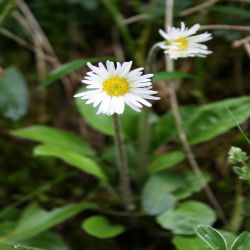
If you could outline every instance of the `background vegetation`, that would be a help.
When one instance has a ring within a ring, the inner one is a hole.
[[[215,37],[207,44],[214,53],[205,59],[195,58],[176,61],[176,71],[169,73],[165,72],[163,52],[158,53],[154,62],[155,74],[153,81],[154,88],[158,90],[161,100],[154,104],[150,114],[151,132],[146,177],[141,179],[138,147],[141,128],[140,115],[129,110],[121,117],[124,137],[126,141],[136,209],[132,215],[123,209],[119,199],[116,160],[114,147],[112,122],[109,117],[96,116],[93,108],[72,98],[87,70],[85,66],[88,61],[95,63],[109,59],[121,61],[134,60],[133,67],[145,67],[148,50],[161,39],[157,30],[164,27],[165,9],[165,0],[132,0],[128,1],[102,0],[53,0],[49,1],[35,0],[0,0],[0,150],[1,154],[0,163],[0,243],[3,250],[17,246],[21,249],[65,250],[70,249],[110,249],[148,249],[206,250],[210,248],[195,235],[194,227],[201,224],[211,225],[221,230],[230,245],[240,232],[250,230],[249,182],[240,180],[227,162],[228,151],[233,144],[249,153],[249,144],[239,131],[226,106],[248,136],[249,132],[250,102],[249,43],[250,1],[204,1],[188,0],[174,2],[174,24],[178,27],[183,20],[188,27],[198,22]],[[198,180],[186,157],[179,139],[171,109],[167,80],[175,80],[184,129],[204,178]],[[222,211],[217,209],[203,190],[208,184]],[[250,249],[246,242],[244,250]],[[198,5],[197,9],[189,9]]]

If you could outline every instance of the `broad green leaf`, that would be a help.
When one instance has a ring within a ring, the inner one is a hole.
[[[176,151],[167,153],[157,156],[153,157],[149,164],[148,170],[150,174],[153,174],[158,172],[172,167],[183,161],[185,157],[183,152],[181,151]]]
[[[46,249],[45,249],[30,247],[22,245],[16,244],[12,245],[14,244],[0,244],[0,249],[3,250],[48,250]]]
[[[196,77],[188,73],[183,72],[179,71],[168,72],[162,71],[164,72],[159,72],[155,73],[153,78],[153,82],[158,82],[164,80],[171,80],[187,78],[195,79]]]
[[[0,223],[0,239],[5,237],[7,235],[16,227],[16,223],[12,221],[4,221]],[[1,243],[1,239],[0,241]]]
[[[248,232],[244,232],[242,233],[236,238],[231,247],[230,250],[249,250],[250,248],[250,233]]]
[[[84,156],[72,151],[68,151],[57,147],[56,146],[46,145],[43,145],[35,147],[34,152],[35,156],[51,156],[56,157],[73,166],[87,173],[96,177],[102,181],[106,182],[107,181],[107,177],[106,176],[99,165],[92,159]]]
[[[85,220],[82,224],[82,229],[89,234],[95,237],[103,239],[115,237],[123,233],[125,229],[126,228],[122,225],[118,224],[111,224],[111,223],[106,217],[102,216],[92,216]]]
[[[238,129],[243,137],[248,143],[250,146],[250,140],[245,133],[238,123],[233,114],[227,106],[226,107],[233,121],[238,128]]]
[[[202,106],[198,111],[196,115],[189,125],[187,132],[191,143],[195,144],[207,141],[217,136],[226,132],[237,125],[232,121],[230,114],[228,114],[226,106],[230,109],[233,114],[234,114],[235,118],[239,124],[245,122],[250,116],[250,96],[246,96],[244,97],[234,98],[221,101]]]
[[[226,241],[227,243],[227,245],[228,247],[232,245],[236,238],[237,238],[235,234],[231,232],[223,230],[218,230]]]
[[[177,250],[211,250],[211,248],[206,245],[202,240],[197,237],[177,236],[175,236],[172,241]]]
[[[205,204],[200,202],[194,201],[187,201],[182,203],[176,208],[172,208],[161,214],[157,216],[157,221],[163,228],[171,230],[174,234],[191,235],[195,234],[194,227],[195,227],[201,224],[210,225],[215,222],[216,218],[214,211],[209,207]]]
[[[38,142],[50,145],[66,150],[89,156],[94,156],[95,154],[94,152],[86,142],[78,136],[77,135],[70,132],[66,131],[60,129],[47,126],[40,125],[36,125],[30,127],[18,129],[19,130],[12,131],[12,134],[23,138],[32,140]]]
[[[37,205],[33,204],[27,207],[19,221],[17,226],[15,230],[5,240],[19,241],[29,239],[36,235],[37,235],[53,227],[74,216],[84,210],[89,209],[94,209],[97,207],[93,204],[83,203],[79,203],[77,204],[67,205],[61,208],[57,208],[49,212],[42,209]]]
[[[158,119],[157,123],[153,124],[152,129],[152,143],[151,148],[155,148],[160,145],[164,144],[172,140],[174,140],[178,139],[175,122],[173,115],[171,111],[169,111]],[[180,113],[185,126],[186,127],[187,122],[191,120],[191,117],[195,115],[197,108],[193,107],[183,107],[181,108],[180,109]]]
[[[68,74],[82,67],[87,64],[87,62],[95,63],[104,60],[109,59],[106,57],[95,57],[97,58],[80,59],[69,62],[62,65],[50,72],[50,73],[46,79],[41,83],[40,83],[38,87],[41,88],[47,86],[63,77]]]
[[[141,200],[143,209],[149,214],[151,215],[155,215],[163,212],[172,207],[177,201],[177,197],[174,194],[170,193],[174,191],[179,188],[175,186],[175,183],[168,182],[168,175],[167,177],[165,173],[164,175],[155,175],[150,178],[146,183],[143,189]]]
[[[181,114],[184,124],[184,128],[187,134],[189,140],[191,144],[196,144],[210,140],[217,136],[221,135],[236,126],[236,125],[232,120],[230,115],[227,111],[226,105],[234,115],[236,120],[240,124],[246,121],[250,116],[250,96],[245,96],[243,97],[233,98],[225,100],[204,105],[200,107],[184,107],[180,109]],[[169,112],[165,115],[158,119],[160,120],[153,126],[153,143],[154,147],[158,146],[171,140],[177,139],[175,124],[172,112]]]
[[[27,112],[29,99],[29,95],[26,82],[20,72],[16,68],[12,67],[5,70],[5,74],[4,76],[0,76],[0,113],[5,117],[13,120],[17,120],[23,117]]]
[[[205,176],[205,182],[202,184],[192,172],[179,172],[168,171],[158,174],[152,175],[148,180],[144,186],[141,199],[142,199],[142,206],[145,211],[150,214],[158,214],[163,212],[170,208],[175,204],[177,200],[183,199],[188,197],[195,192],[200,191],[201,189],[208,180],[208,176]]]
[[[218,6],[213,6],[209,8],[210,11],[219,12],[221,13],[234,15],[246,18],[250,18],[250,11],[245,8],[240,8],[233,6],[222,6],[216,5]]]
[[[201,182],[197,178],[192,172],[177,172],[167,171],[160,174],[152,175],[148,180],[144,186],[141,199],[142,199],[142,206],[145,211],[149,214],[155,215],[161,213],[174,206],[177,200],[183,199],[188,197],[194,192],[200,191],[202,187]],[[205,183],[207,183],[208,179],[206,175]]]
[[[142,202],[143,208],[148,214],[152,215],[156,215],[161,213],[174,206],[177,201],[177,198],[172,194],[168,192],[167,192],[159,186],[156,187],[152,189],[147,188],[145,189],[142,195]]]
[[[46,231],[27,240],[13,242],[13,241],[8,242],[8,244],[19,245],[30,247],[37,249],[56,250],[69,250],[69,248],[65,243],[63,240],[63,239],[60,234],[50,231]]]
[[[201,226],[197,226],[195,229],[196,234],[211,248],[209,249],[218,250],[228,250],[227,242],[226,241],[222,234],[217,230],[212,228],[212,227],[205,225],[199,225]]]

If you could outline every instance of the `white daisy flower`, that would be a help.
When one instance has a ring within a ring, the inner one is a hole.
[[[181,28],[168,27],[166,32],[159,30],[160,35],[167,41],[159,42],[159,47],[165,50],[165,53],[169,54],[170,58],[175,59],[179,58],[192,57],[198,56],[199,57],[205,57],[213,52],[209,50],[207,46],[201,43],[212,39],[212,35],[207,32],[198,35],[194,35],[199,29],[201,25],[196,24],[189,29],[185,27],[185,23],[181,22]]]
[[[99,106],[97,114],[113,115],[114,113],[121,114],[124,112],[125,104],[129,105],[135,111],[139,112],[143,105],[148,107],[152,106],[148,100],[157,100],[160,98],[152,95],[158,92],[150,89],[152,88],[151,78],[153,74],[142,75],[143,68],[138,68],[130,71],[133,61],[121,63],[117,62],[116,64],[107,60],[106,65],[99,63],[98,67],[88,63],[87,65],[91,70],[82,81],[83,83],[87,84],[87,88],[92,90],[79,93],[74,96],[86,100],[86,104],[91,104],[95,107]]]

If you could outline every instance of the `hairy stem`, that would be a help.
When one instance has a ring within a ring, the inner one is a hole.
[[[142,114],[142,115],[139,138],[139,159],[140,175],[141,181],[143,181],[146,175],[147,170],[148,156],[148,145],[150,145],[150,131],[149,114],[150,110],[146,107],[145,109]],[[147,56],[145,68],[145,72],[146,74],[155,72],[154,71],[153,66],[154,59],[156,54],[159,49],[159,43],[157,43],[151,47]]]
[[[203,184],[205,192],[209,200],[217,212],[218,215],[225,224],[226,220],[224,213],[221,208],[217,200],[208,184],[206,184],[205,179],[201,170],[196,160],[191,147],[189,143],[183,126],[183,122],[179,110],[179,106],[175,86],[175,81],[170,81],[169,87],[170,102],[173,113],[178,134],[180,140],[184,149],[187,159],[192,169],[201,183]],[[173,18],[173,10],[174,0],[166,0],[166,11],[165,30],[168,26],[172,26]],[[174,62],[170,58],[170,57],[166,55],[166,71],[170,72],[174,71]]]
[[[119,165],[120,183],[120,188],[123,201],[125,208],[130,211],[134,209],[134,207],[131,188],[130,186],[130,182],[128,166],[125,150],[125,147],[124,142],[122,138],[119,117],[116,113],[113,116],[113,122],[115,133],[115,140],[117,151],[118,161]]]

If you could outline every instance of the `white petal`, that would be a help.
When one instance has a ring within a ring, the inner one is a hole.
[[[161,29],[159,29],[159,32],[162,37],[167,40],[169,40],[169,37],[167,33],[166,33]]]

